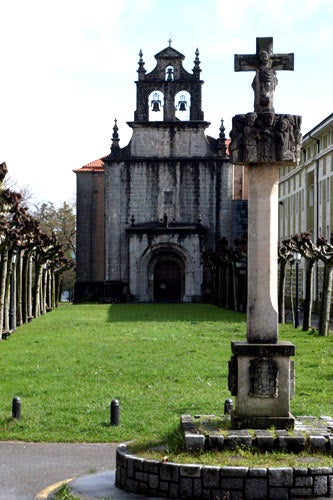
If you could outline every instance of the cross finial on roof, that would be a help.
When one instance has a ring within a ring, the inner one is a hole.
[[[168,42],[169,43],[169,47],[171,47],[172,40],[171,37],[171,32],[170,35]]]

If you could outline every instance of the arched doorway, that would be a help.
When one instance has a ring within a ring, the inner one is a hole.
[[[170,260],[164,260],[156,262],[154,269],[154,301],[181,301],[182,279],[182,273],[181,266],[177,262]]]

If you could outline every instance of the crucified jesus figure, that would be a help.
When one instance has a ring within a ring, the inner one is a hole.
[[[255,71],[256,74],[252,83],[252,87],[254,91],[254,112],[267,112],[274,113],[273,101],[274,95],[274,91],[278,82],[276,75],[276,70],[293,70],[294,66],[294,59],[293,54],[273,54],[273,38],[256,38],[257,46],[256,54],[241,55],[235,54],[235,71]]]

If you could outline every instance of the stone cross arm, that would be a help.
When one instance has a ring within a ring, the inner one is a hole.
[[[256,71],[259,67],[258,58],[256,54],[245,54],[243,55],[235,54],[234,67],[235,72],[242,71]],[[275,54],[270,57],[270,68],[273,70],[287,70],[294,71],[294,56],[293,52],[288,54]]]
[[[265,51],[269,57],[269,67],[274,70],[294,70],[294,53],[282,54],[273,54],[273,40],[272,36],[267,38],[256,38],[256,54],[235,54],[235,58],[234,71],[250,71],[257,70],[262,64],[260,58],[260,54]]]

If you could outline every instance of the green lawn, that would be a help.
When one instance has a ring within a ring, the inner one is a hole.
[[[227,387],[228,361],[231,355],[230,342],[234,340],[245,340],[246,325],[245,316],[205,304],[139,304],[135,305],[62,305],[56,310],[20,328],[6,341],[0,342],[2,378],[0,388],[0,439],[5,440],[110,442],[129,440],[137,438],[151,440],[165,436],[175,430],[182,412],[222,414],[224,400],[230,396]],[[292,326],[283,326],[279,338],[296,343],[296,394],[291,410],[296,415],[311,414],[315,416],[333,414],[332,382],[333,378],[333,337],[319,337],[315,334],[295,331]],[[113,398],[119,399],[121,426],[110,427],[110,403]],[[13,422],[11,418],[11,404],[13,396],[20,396],[22,404],[22,420]]]

